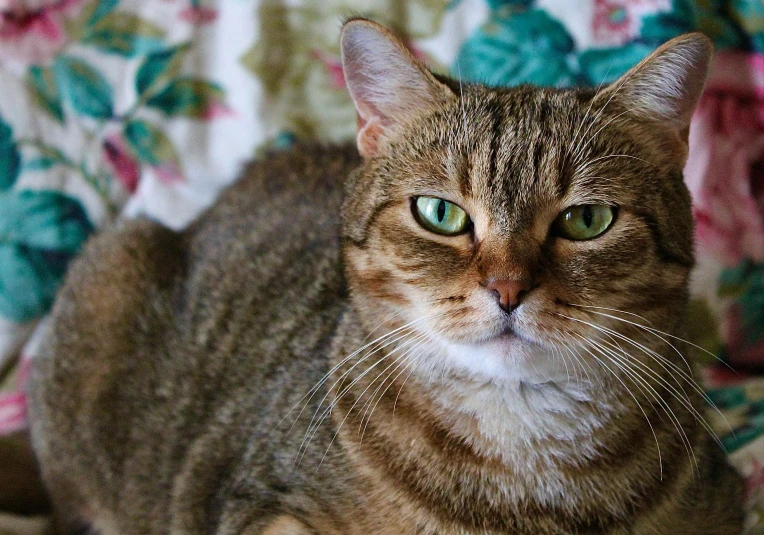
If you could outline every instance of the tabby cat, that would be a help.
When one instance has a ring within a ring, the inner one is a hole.
[[[544,534],[731,535],[742,531],[741,484],[706,424],[703,397],[681,352],[693,255],[691,201],[682,179],[690,118],[703,88],[712,50],[708,39],[695,33],[672,40],[610,86],[600,89],[485,88],[431,74],[388,30],[366,19],[352,19],[342,27],[341,50],[347,85],[358,112],[357,148],[299,146],[249,165],[241,179],[187,230],[177,233],[148,221],[129,222],[94,239],[72,268],[55,307],[49,343],[33,369],[31,418],[33,440],[62,533],[90,525],[99,534],[240,534],[257,535]]]

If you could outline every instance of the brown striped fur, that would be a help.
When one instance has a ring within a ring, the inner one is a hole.
[[[257,161],[191,228],[177,234],[148,221],[128,222],[95,238],[75,263],[56,304],[49,341],[32,374],[32,436],[62,532],[86,523],[102,534],[397,535],[489,535],[734,535],[742,530],[741,484],[702,422],[704,401],[689,377],[677,337],[683,337],[689,272],[693,264],[690,198],[682,181],[688,119],[702,88],[711,48],[698,34],[677,39],[603,91],[531,88],[494,89],[432,76],[385,29],[359,18],[345,25],[342,54],[349,86],[359,112],[358,149],[302,146]],[[564,208],[589,201],[619,206],[614,226],[599,238],[574,243],[555,234],[553,221]],[[465,209],[474,223],[469,232],[448,238],[423,229],[412,214],[412,202],[419,194],[446,198]],[[514,311],[505,314],[487,285],[494,277],[526,277],[533,282]]]

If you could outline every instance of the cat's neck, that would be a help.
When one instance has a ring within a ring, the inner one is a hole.
[[[516,380],[497,382],[481,380],[473,377],[448,376],[440,380],[410,381],[408,396],[429,400],[432,413],[455,434],[467,442],[478,454],[498,459],[507,464],[515,467],[577,463],[583,458],[594,458],[603,444],[602,436],[609,434],[603,431],[614,418],[625,410],[622,404],[606,390],[583,378],[572,377],[535,381]]]
[[[377,354],[374,359],[346,363],[339,372],[348,372],[342,389],[334,392],[336,404],[332,417],[341,443],[358,467],[389,488],[410,488],[430,509],[463,510],[467,516],[459,521],[467,523],[474,512],[497,512],[497,531],[508,530],[512,525],[504,523],[523,518],[530,508],[536,508],[542,516],[550,515],[549,504],[556,504],[553,512],[568,520],[581,517],[581,510],[588,509],[594,514],[627,510],[635,493],[646,492],[668,475],[671,466],[683,466],[672,458],[685,453],[679,446],[675,429],[662,418],[655,405],[645,403],[645,414],[635,406],[637,399],[616,388],[571,375],[543,382],[476,380],[474,376],[432,375],[397,373],[388,381],[378,374],[387,366],[371,367],[382,358]],[[359,346],[366,335],[354,319],[345,317],[335,351],[335,364]],[[694,422],[680,414],[681,423],[690,434],[698,432]],[[613,490],[612,475],[618,474],[620,485]],[[653,423],[647,428],[643,416]]]

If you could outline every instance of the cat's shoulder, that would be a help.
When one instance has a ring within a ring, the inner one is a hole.
[[[360,165],[361,159],[354,145],[338,145],[300,142],[287,149],[266,151],[262,156],[251,161],[244,166],[240,178],[232,189],[263,188],[273,192],[277,192],[297,187],[304,191],[327,188],[333,189],[342,185],[347,174]]]

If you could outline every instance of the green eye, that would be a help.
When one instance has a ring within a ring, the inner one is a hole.
[[[431,197],[417,197],[415,203],[415,209],[418,221],[425,228],[435,233],[448,236],[460,234],[466,230],[470,221],[466,212],[456,205],[452,203],[439,198]]]
[[[614,219],[615,211],[613,207],[605,205],[584,205],[574,206],[562,212],[558,217],[556,222],[559,233],[562,237],[572,240],[586,240],[594,238],[604,233],[611,225]]]

